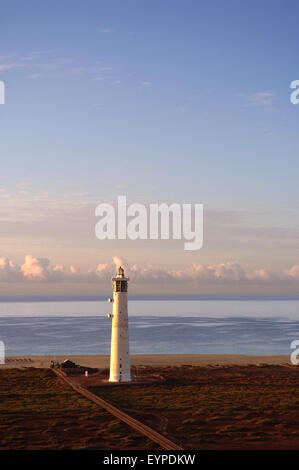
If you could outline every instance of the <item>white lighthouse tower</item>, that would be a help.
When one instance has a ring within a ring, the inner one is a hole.
[[[125,277],[124,270],[121,266],[119,268],[116,276],[112,278],[113,290],[113,299],[109,299],[113,304],[112,322],[111,341],[110,371],[109,382],[127,382],[131,381],[129,349],[128,318],[128,310],[127,291],[129,278]]]

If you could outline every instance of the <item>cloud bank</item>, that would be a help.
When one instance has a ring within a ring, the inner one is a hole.
[[[232,285],[239,284],[299,284],[299,263],[294,265],[279,272],[268,272],[265,268],[261,267],[252,271],[248,271],[239,264],[231,261],[205,265],[198,263],[194,263],[180,270],[174,270],[147,265],[142,267],[129,263],[124,259],[114,255],[112,262],[100,262],[95,267],[83,272],[77,267],[73,265],[67,266],[60,264],[52,265],[49,259],[44,257],[40,258],[27,254],[22,265],[17,265],[14,261],[4,257],[0,257],[0,282],[16,282],[83,283],[89,283],[108,282],[115,273],[118,266],[122,265],[133,282],[138,283],[170,283],[228,284]]]

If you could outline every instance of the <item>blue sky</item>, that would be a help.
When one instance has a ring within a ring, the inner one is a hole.
[[[0,107],[0,144],[2,203],[2,255],[20,264],[25,255],[50,258],[53,263],[74,263],[87,270],[94,260],[107,260],[116,254],[143,265],[151,261],[159,268],[187,269],[191,262],[215,265],[228,262],[238,263],[245,269],[266,269],[279,272],[299,263],[298,184],[298,136],[299,106],[290,105],[290,82],[299,78],[298,3],[294,0],[230,1],[112,1],[32,1],[0,0],[0,78],[6,84],[6,105]],[[99,244],[93,236],[93,203],[114,201],[118,194],[125,194],[133,202],[201,202],[206,208],[206,233],[203,250],[192,255],[184,253],[175,243]],[[63,210],[68,211],[69,233],[61,220],[65,218]]]

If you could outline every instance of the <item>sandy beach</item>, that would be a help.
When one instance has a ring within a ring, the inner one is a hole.
[[[268,364],[277,365],[290,363],[290,357],[286,355],[267,356],[261,355],[252,356],[250,355],[131,355],[131,365],[162,366],[172,366],[191,365],[195,366],[220,365],[244,365]],[[4,365],[1,365],[0,368],[15,367],[38,367],[40,368],[49,367],[50,361],[54,359],[59,362],[69,359],[78,364],[93,367],[104,368],[109,367],[109,356],[99,355],[82,355],[40,356],[35,356],[8,356]]]

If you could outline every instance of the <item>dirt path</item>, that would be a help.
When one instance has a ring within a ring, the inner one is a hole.
[[[134,429],[138,431],[156,443],[158,443],[163,449],[172,450],[184,450],[179,445],[171,441],[148,426],[137,420],[133,418],[108,402],[100,398],[94,394],[89,391],[74,383],[65,375],[61,371],[56,369],[51,369],[55,374],[63,380],[77,392],[95,403],[103,408],[114,416],[127,424]]]

